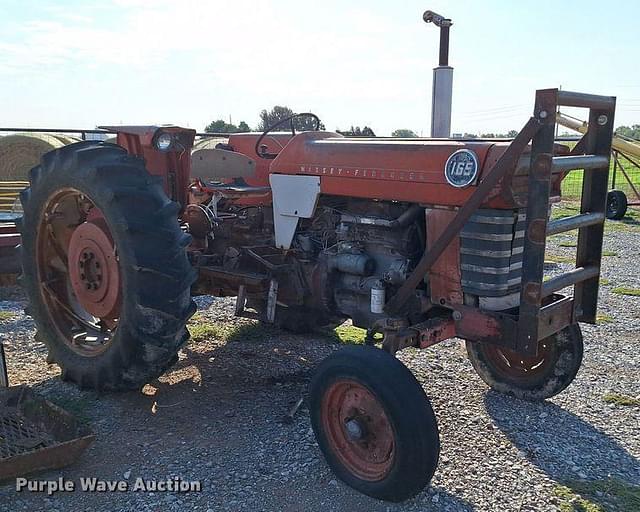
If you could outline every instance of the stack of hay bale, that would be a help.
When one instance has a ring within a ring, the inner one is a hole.
[[[19,193],[24,187],[28,185],[29,171],[40,163],[41,156],[47,152],[75,142],[80,139],[64,135],[35,134],[17,134],[0,137],[0,211],[15,211],[16,200]]]
[[[0,180],[4,181],[13,180],[27,180],[30,169],[39,164],[41,156],[47,152],[75,142],[80,139],[63,135],[35,134],[17,134],[0,137]]]

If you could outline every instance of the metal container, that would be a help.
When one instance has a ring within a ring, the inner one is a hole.
[[[59,468],[70,464],[77,460],[85,449],[92,443],[95,437],[91,430],[62,409],[41,397],[25,386],[16,386],[9,388],[0,388],[0,481],[6,480],[34,472]]]

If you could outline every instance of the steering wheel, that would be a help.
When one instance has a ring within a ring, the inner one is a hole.
[[[294,114],[283,119],[266,128],[265,130],[257,140],[255,146],[255,152],[260,158],[267,159],[275,159],[278,153],[269,153],[265,150],[261,150],[261,143],[267,135],[276,128],[290,121],[290,125],[293,136],[296,134],[293,121],[297,118],[302,117],[309,117],[315,120],[314,132],[320,130],[321,121],[319,117],[312,113],[307,112],[303,113]]]

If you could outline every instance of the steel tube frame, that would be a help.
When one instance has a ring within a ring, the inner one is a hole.
[[[557,89],[537,90],[534,114],[508,148],[484,177],[471,197],[436,241],[423,255],[412,273],[384,308],[388,314],[400,314],[405,304],[410,300],[418,285],[449,244],[498,183],[515,170],[515,163],[528,143],[532,140],[531,165],[529,172],[521,298],[517,315],[500,317],[477,309],[454,305],[446,305],[457,313],[460,320],[456,321],[457,335],[464,337],[473,336],[473,332],[462,332],[466,316],[472,316],[496,326],[496,332],[486,342],[502,344],[528,355],[536,355],[541,336],[547,337],[576,321],[595,322],[605,213],[609,163],[615,104],[615,98],[563,92],[562,97]],[[559,167],[572,166],[577,162],[585,168],[581,214],[565,220],[549,223],[548,216],[551,177],[555,163]],[[590,129],[574,150],[571,159],[557,160],[553,158],[555,122],[555,115],[561,99],[564,104],[586,106],[590,108]],[[543,269],[546,237],[550,234],[578,228],[579,232],[576,269],[543,283]],[[559,296],[549,304],[542,300],[569,285],[575,285],[574,298]],[[587,156],[574,156],[583,151]],[[596,107],[607,105],[605,111]]]

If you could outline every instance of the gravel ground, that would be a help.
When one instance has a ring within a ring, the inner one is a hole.
[[[235,334],[190,342],[175,368],[139,392],[95,395],[59,381],[59,368],[45,364],[45,349],[33,339],[33,322],[23,314],[24,298],[16,288],[0,288],[0,310],[13,313],[0,324],[0,331],[7,353],[11,384],[27,384],[90,423],[98,438],[78,463],[63,470],[39,475],[40,479],[93,477],[133,482],[137,477],[159,480],[176,477],[202,481],[202,492],[58,493],[50,497],[40,493],[16,492],[12,484],[0,487],[0,511],[37,510],[157,511],[161,510],[368,511],[545,511],[560,510],[563,502],[557,495],[558,483],[613,478],[640,486],[640,408],[607,404],[602,396],[610,391],[640,398],[640,357],[637,344],[640,321],[640,298],[612,293],[615,286],[640,287],[640,230],[631,225],[606,233],[605,249],[616,254],[604,258],[603,275],[610,283],[601,289],[600,308],[607,321],[597,326],[583,326],[586,347],[583,366],[572,386],[546,403],[531,404],[491,392],[475,374],[459,341],[452,340],[426,351],[408,350],[398,356],[418,377],[432,401],[439,423],[442,446],[440,463],[431,486],[414,499],[401,504],[389,504],[364,497],[339,482],[328,469],[312,436],[308,412],[303,405],[291,424],[283,421],[284,414],[304,394],[313,366],[341,345],[326,335],[297,336],[258,327],[249,321],[234,319],[231,300],[200,298],[200,318],[236,328]],[[571,236],[558,236],[550,244],[551,257],[572,255]],[[548,264],[550,273],[570,268],[566,263]]]

